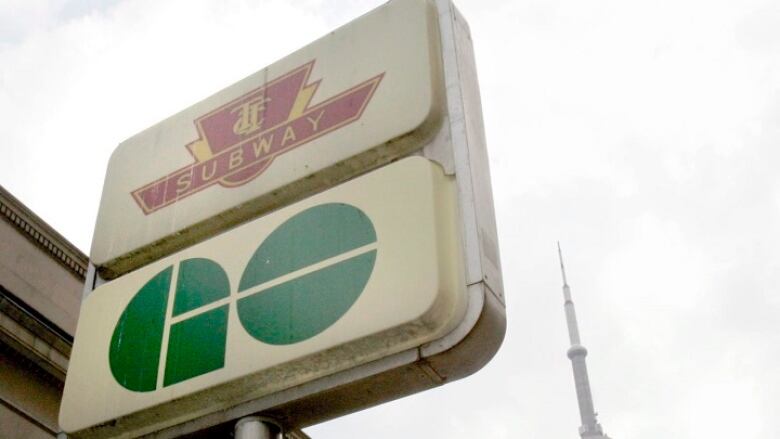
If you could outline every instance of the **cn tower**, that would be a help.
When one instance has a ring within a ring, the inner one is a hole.
[[[597,422],[597,414],[594,409],[593,400],[588,376],[586,363],[587,349],[581,344],[575,310],[565,272],[560,245],[558,242],[558,250],[563,282],[564,306],[568,329],[570,344],[567,354],[572,363],[575,386],[581,421],[579,432],[582,439],[610,439],[603,432],[601,425]]]

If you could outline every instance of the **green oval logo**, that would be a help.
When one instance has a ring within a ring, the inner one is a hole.
[[[372,273],[376,257],[376,233],[370,220],[360,209],[341,203],[330,203],[310,208],[288,219],[264,240],[248,262],[239,283],[237,309],[241,325],[255,339],[273,345],[285,345],[299,342],[317,335],[333,324],[348,311],[362,293]],[[192,258],[179,262],[171,313],[168,318],[169,292],[172,286],[174,266],[170,266],[157,273],[139,289],[119,318],[111,339],[109,357],[111,371],[118,383],[129,390],[144,392],[158,389],[158,371],[163,371],[162,386],[168,386],[222,368],[225,361],[228,310],[231,300],[229,279],[221,266],[210,259]],[[166,328],[168,332],[167,354],[161,359]]]
[[[331,203],[310,208],[289,219],[275,230],[254,253],[243,274],[239,286],[240,298],[237,305],[240,322],[251,336],[268,344],[281,345],[296,343],[314,336],[334,323],[349,310],[363,290],[372,272],[376,256],[376,249],[360,249],[377,241],[375,229],[370,220],[361,210],[347,204]],[[279,278],[286,279],[279,283],[273,282]]]

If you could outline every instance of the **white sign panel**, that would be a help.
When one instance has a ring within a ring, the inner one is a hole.
[[[467,305],[454,178],[445,176],[440,166],[419,156],[402,160],[236,228],[100,286],[83,301],[62,403],[60,426],[74,436],[137,435],[214,412],[415,347],[444,336],[463,320]]]
[[[436,8],[425,0],[394,0],[260,71],[121,143],[109,162],[90,258],[105,278],[112,278],[277,206],[359,174],[419,148],[439,128],[444,105]]]

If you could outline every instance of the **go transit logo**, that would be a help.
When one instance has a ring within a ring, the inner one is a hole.
[[[224,269],[215,261],[205,258],[190,258],[178,262],[177,276],[173,265],[164,268],[145,283],[134,296],[118,320],[110,342],[109,361],[112,374],[119,384],[132,391],[145,392],[168,386],[220,369],[225,366],[229,308],[235,305],[242,328],[258,342],[273,345],[289,345],[311,338],[328,328],[346,313],[362,293],[372,273],[376,258],[376,247],[363,248],[377,242],[376,232],[369,218],[359,209],[343,203],[328,203],[309,208],[288,219],[269,235],[258,247],[244,269],[236,292],[232,294],[230,281]],[[169,297],[173,299],[169,316]]]

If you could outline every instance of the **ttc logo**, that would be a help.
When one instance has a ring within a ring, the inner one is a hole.
[[[310,62],[270,81],[260,87],[196,119],[195,124],[199,138],[185,146],[196,161],[133,191],[131,195],[142,210],[147,215],[216,184],[229,188],[245,184],[264,172],[278,156],[359,120],[383,77],[382,73],[353,86],[317,104],[310,104],[322,80],[309,82],[315,61]]]
[[[110,344],[109,361],[112,374],[119,384],[132,391],[146,392],[158,389],[158,371],[163,373],[162,386],[169,386],[224,367],[225,359],[229,306],[235,306],[242,327],[257,341],[273,345],[288,345],[311,338],[332,325],[354,304],[364,289],[373,270],[376,257],[376,233],[370,219],[359,209],[343,203],[329,203],[310,208],[288,219],[262,242],[245,267],[236,292],[231,294],[230,280],[222,267],[208,258],[193,258],[180,261],[175,282],[173,265],[162,270],[145,283],[131,300],[117,322]],[[169,316],[169,295],[173,292],[172,310]],[[319,263],[325,264],[312,270],[307,268]],[[344,258],[339,256],[351,252],[357,254]]]

